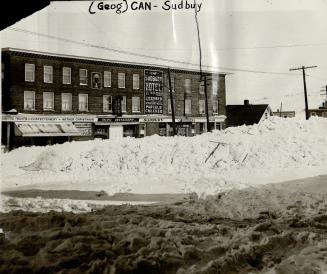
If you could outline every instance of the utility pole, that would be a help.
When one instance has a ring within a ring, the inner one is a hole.
[[[307,93],[306,80],[305,73],[305,69],[316,68],[317,66],[303,66],[299,68],[293,68],[289,70],[291,71],[302,70],[303,80],[304,89],[305,103],[306,120],[310,119],[309,118],[308,104]]]
[[[205,110],[206,114],[207,128],[207,132],[210,132],[211,130],[209,122],[209,112],[208,103],[207,86],[207,77],[205,74],[203,78],[204,86],[205,102]]]
[[[173,132],[173,136],[175,136],[177,134],[176,129],[175,117],[175,113],[174,100],[172,92],[172,87],[171,78],[170,69],[168,66],[168,71],[169,87],[170,94],[171,110],[172,116]]]
[[[327,84],[324,88],[326,89],[320,91],[323,92],[319,95],[324,96],[325,96],[325,100],[322,104],[322,105],[323,108],[327,108]]]
[[[282,117],[282,103],[281,101],[280,110],[280,117]]]

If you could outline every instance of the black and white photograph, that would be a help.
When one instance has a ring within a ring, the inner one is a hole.
[[[14,1],[1,11],[1,148],[0,219],[0,274],[208,274],[327,274],[327,0],[123,0],[87,1],[38,1],[25,7]]]

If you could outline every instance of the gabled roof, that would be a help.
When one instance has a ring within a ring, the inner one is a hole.
[[[227,121],[226,119],[227,126],[235,126],[248,125],[252,125],[259,122],[268,106],[268,104],[263,104],[253,105],[247,104],[249,105],[227,105],[226,107]]]

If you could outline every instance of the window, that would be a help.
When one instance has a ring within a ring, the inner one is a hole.
[[[62,111],[71,111],[72,109],[72,94],[70,93],[62,93],[62,97],[61,95],[62,101]]]
[[[121,108],[122,112],[127,112],[127,103],[126,96],[122,96],[123,98],[121,102]]]
[[[53,83],[53,67],[51,66],[44,66],[44,83]]]
[[[54,93],[52,92],[43,92],[43,110],[54,110]]]
[[[104,71],[104,87],[111,87],[111,72],[109,71]]]
[[[118,73],[118,88],[125,88],[125,73]]]
[[[218,113],[218,101],[214,100],[213,103],[213,113],[216,114]]]
[[[35,65],[33,64],[25,64],[25,81],[30,82],[34,82],[35,78]]]
[[[171,80],[172,92],[175,92],[175,78],[173,77],[171,77]]]
[[[212,95],[217,95],[218,93],[218,80],[217,79],[213,79],[212,82]]]
[[[35,92],[33,91],[24,91],[24,109],[27,110],[35,110]]]
[[[133,89],[134,89],[138,90],[139,88],[139,81],[140,79],[139,74],[133,74]]]
[[[205,82],[204,81],[200,81],[199,86],[199,92],[200,94],[204,94],[205,86]]]
[[[132,97],[132,112],[140,112],[140,97]]]
[[[172,113],[171,105],[171,101],[172,100],[168,99],[168,112],[169,114]],[[174,111],[176,114],[176,107],[175,100],[173,100],[174,104]]]
[[[80,81],[80,85],[86,85],[88,84],[88,80],[87,69],[80,69],[79,72]]]
[[[102,86],[102,78],[101,80],[102,76],[101,73],[96,72],[92,72],[91,75],[92,88],[95,89],[100,89]]]
[[[71,68],[69,67],[63,67],[63,84],[71,84]]]
[[[88,94],[79,94],[79,111],[88,111]]]
[[[191,82],[192,84],[191,79],[185,79],[185,93],[190,94],[191,92]]]
[[[191,99],[185,99],[185,114],[191,114]]]
[[[322,112],[322,117],[327,117],[327,112]]]
[[[103,112],[112,112],[112,96],[108,95],[104,95],[103,98]]]
[[[199,114],[205,114],[205,100],[199,100]]]

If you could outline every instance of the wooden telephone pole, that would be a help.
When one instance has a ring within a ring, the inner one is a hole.
[[[293,68],[289,70],[291,71],[302,70],[303,80],[304,89],[305,103],[306,120],[310,119],[309,118],[308,104],[307,93],[306,80],[305,73],[305,69],[316,68],[317,66],[303,66],[299,68]]]
[[[172,117],[173,131],[173,135],[174,137],[177,133],[176,129],[175,116],[175,109],[174,100],[172,92],[172,85],[171,81],[170,68],[168,68],[168,72],[169,86],[170,95],[171,109]]]

